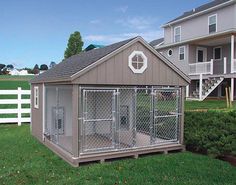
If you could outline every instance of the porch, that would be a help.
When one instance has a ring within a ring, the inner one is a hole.
[[[191,91],[187,86],[186,93],[186,97],[190,99],[194,99],[202,101],[209,95],[228,77],[231,81],[230,85],[231,87],[231,100],[233,100],[234,94],[234,78],[236,74],[235,41],[235,37],[232,33],[232,35],[228,35],[210,39],[206,40],[195,41],[189,45],[189,75],[191,79],[197,81],[195,89],[191,88]]]

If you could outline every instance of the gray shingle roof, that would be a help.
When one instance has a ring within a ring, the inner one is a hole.
[[[208,9],[221,4],[225,3],[229,1],[232,1],[230,0],[215,0],[213,1],[212,1],[208,3],[205,4],[193,9],[190,11],[185,12],[180,16],[166,23],[167,24],[178,20],[186,17],[197,13]]]
[[[164,38],[161,38],[154,40],[149,43],[152,47],[153,47],[163,42],[164,40]]]
[[[70,80],[70,77],[74,74],[80,71],[95,62],[107,55],[116,50],[122,46],[128,43],[132,40],[136,38],[136,37],[127,40],[112,44],[108,46],[102,48],[91,50],[86,52],[82,52],[67,59],[58,64],[54,67],[43,73],[37,76],[29,82],[31,83],[35,83],[47,81],[62,80]]]

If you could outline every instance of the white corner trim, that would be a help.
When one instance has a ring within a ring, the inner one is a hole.
[[[142,73],[146,70],[147,66],[147,58],[142,51],[136,51],[136,50],[132,52],[129,56],[128,61],[128,65],[131,70],[135,73]],[[141,56],[143,59],[143,66],[139,69],[134,68],[132,64],[132,59],[136,54],[137,56],[137,54]]]

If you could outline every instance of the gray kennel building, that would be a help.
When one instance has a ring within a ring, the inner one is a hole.
[[[32,133],[37,139],[48,147],[62,158],[74,166],[79,166],[80,163],[91,161],[102,161],[113,158],[131,156],[136,158],[142,154],[158,152],[166,153],[173,150],[183,150],[184,102],[184,97],[185,87],[189,84],[190,80],[187,76],[168,60],[156,51],[145,41],[140,37],[136,37],[131,39],[120,42],[101,48],[82,52],[63,61],[51,69],[43,73],[31,80],[31,111],[32,115],[31,126]]]

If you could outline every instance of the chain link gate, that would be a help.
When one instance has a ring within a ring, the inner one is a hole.
[[[180,99],[181,93],[179,88],[140,88],[134,87],[136,88],[121,87],[123,88],[109,89],[82,89],[83,100],[82,103],[83,116],[81,124],[81,153],[118,150],[125,150],[133,148],[146,147],[153,145],[168,143],[178,142],[180,115],[181,115],[180,108]]]

